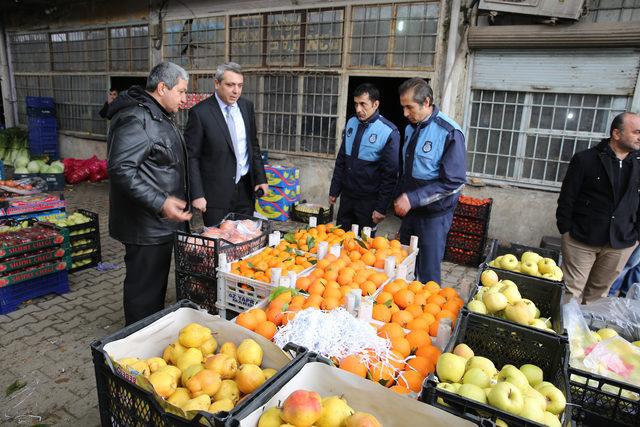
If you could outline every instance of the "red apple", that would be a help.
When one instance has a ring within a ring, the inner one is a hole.
[[[319,419],[322,414],[322,404],[320,395],[316,392],[303,390],[297,390],[289,395],[283,404],[281,417],[284,421],[297,427],[308,427],[312,425]]]

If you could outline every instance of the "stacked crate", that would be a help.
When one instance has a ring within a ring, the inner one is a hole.
[[[70,273],[72,273],[96,266],[102,260],[101,255],[101,246],[98,214],[84,209],[79,209],[76,211],[91,219],[87,222],[68,226],[66,228],[69,234],[69,241],[71,252],[71,258]]]
[[[68,251],[64,244],[65,240],[62,230],[50,224],[33,223],[31,226],[23,227],[5,223],[3,227],[6,232],[0,232],[0,314],[5,314],[15,310],[23,301],[51,293],[65,294],[69,289],[66,271],[68,259]]]
[[[46,155],[52,158],[59,158],[58,139],[58,129],[54,99],[49,97],[26,97],[26,101],[28,121],[28,144],[30,155]]]
[[[477,267],[483,260],[483,254],[486,241],[492,205],[493,201],[491,198],[485,199],[477,199],[466,196],[461,196],[456,207],[451,227],[447,239],[447,243],[445,253],[445,260],[459,264]]]

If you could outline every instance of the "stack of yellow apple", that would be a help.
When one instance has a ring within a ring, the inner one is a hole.
[[[480,314],[490,314],[498,317],[502,317],[517,323],[556,333],[551,327],[551,322],[550,318],[544,319],[540,319],[540,311],[531,300],[522,297],[516,284],[510,280],[500,280],[496,272],[492,270],[484,270],[481,275],[481,281],[482,285],[479,289],[473,300],[467,304],[467,308],[471,311]]]
[[[488,263],[489,267],[499,268],[538,277],[556,281],[561,281],[563,277],[563,273],[560,267],[558,267],[553,259],[549,258],[544,258],[532,251],[526,251],[521,256],[520,261],[514,254],[506,254],[498,257]]]
[[[168,402],[180,408],[184,411],[199,410],[213,413],[232,410],[239,399],[255,390],[277,372],[273,369],[262,369],[263,350],[253,339],[244,339],[239,346],[232,342],[225,342],[216,354],[218,345],[209,328],[196,323],[191,323],[180,330],[178,339],[166,347],[161,357],[154,357],[144,360],[133,358],[124,358],[116,361],[122,366],[144,375],[152,385],[155,392]]]
[[[511,364],[504,365],[499,372],[492,361],[487,358],[475,355],[472,349],[465,344],[458,344],[451,353],[443,353],[438,360],[436,370],[440,382],[437,387],[481,403],[490,405],[511,414],[552,427],[561,425],[559,418],[566,406],[566,399],[562,391],[549,382],[544,381],[543,372],[537,365],[525,364],[519,368]]]
[[[367,413],[354,411],[342,396],[331,396],[323,398],[315,391],[296,390],[285,399],[281,407],[271,407],[262,414],[259,420],[258,427],[307,427],[311,426],[322,427],[382,427],[381,423],[372,415]]]

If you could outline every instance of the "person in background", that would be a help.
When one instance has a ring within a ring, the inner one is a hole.
[[[602,140],[599,144],[584,151],[575,154],[571,160],[561,187],[556,214],[558,229],[562,236],[562,246],[563,262],[561,266],[567,288],[578,301],[585,304],[607,296],[612,283],[622,270],[638,243],[640,224],[639,216],[640,154],[640,116],[632,113],[621,113],[613,119],[610,129],[610,137]]]
[[[215,87],[215,94],[190,109],[185,134],[189,158],[191,179],[191,195],[193,207],[202,212],[204,225],[209,226],[218,225],[227,213],[233,212],[251,216],[254,211],[256,193],[267,194],[268,187],[257,136],[254,107],[252,102],[241,96],[244,82],[241,66],[230,61],[217,67],[214,83]]]
[[[118,91],[114,88],[110,88],[107,94],[107,98],[106,101],[103,106],[99,112],[99,115],[103,118],[107,118],[108,109],[112,102],[116,99],[118,95]]]
[[[371,227],[374,235],[377,224],[384,220],[387,208],[390,205],[397,182],[399,157],[399,133],[395,125],[381,115],[378,110],[380,103],[380,92],[373,84],[365,83],[358,86],[353,94],[356,115],[349,119],[343,132],[342,142],[336,161],[330,188],[329,203],[335,204],[337,197],[341,198],[336,223],[348,231],[353,224]]]
[[[614,296],[626,297],[629,290],[634,283],[640,283],[640,244],[632,253],[619,276],[612,285],[609,291],[609,296],[616,297]]]
[[[188,210],[189,204],[189,186],[186,148],[182,135],[173,122],[172,116],[186,100],[186,93],[189,75],[182,67],[170,62],[162,62],[152,69],[146,83],[146,89],[134,85],[112,102],[107,117],[111,120],[107,140],[107,162],[110,181],[109,214],[109,235],[124,244],[126,273],[124,281],[123,300],[126,326],[136,322],[164,308],[164,304],[171,261],[175,230],[187,231],[191,214]]]
[[[466,156],[465,139],[460,127],[455,121],[444,114],[434,105],[432,89],[424,79],[413,78],[404,82],[399,88],[400,101],[404,115],[410,123],[406,128],[402,154],[403,164],[394,205],[395,212],[402,220],[400,231],[400,239],[403,244],[408,244],[412,235],[417,235],[419,251],[416,266],[416,279],[423,282],[432,280],[441,285],[441,268],[440,264],[444,257],[447,235],[450,228],[460,192],[466,182]]]

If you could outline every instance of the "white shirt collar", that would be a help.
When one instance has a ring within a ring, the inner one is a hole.
[[[219,105],[221,110],[223,113],[224,114],[226,113],[226,109],[228,106],[231,107],[231,111],[233,111],[237,106],[237,102],[230,105],[230,106],[221,100],[219,96],[218,97],[217,92],[214,92],[214,95]]]

